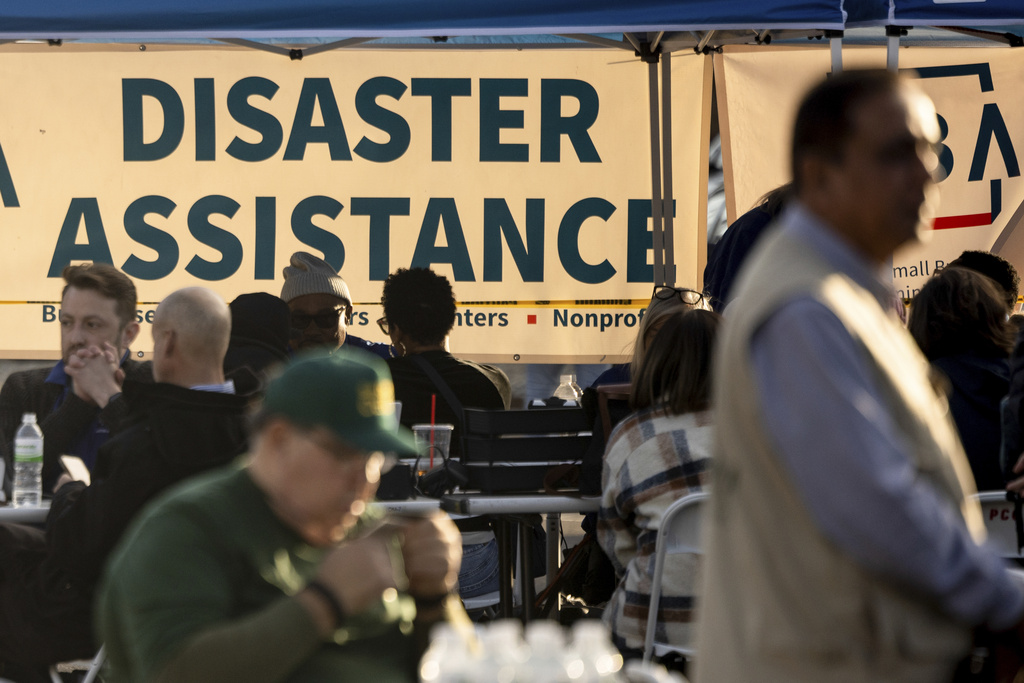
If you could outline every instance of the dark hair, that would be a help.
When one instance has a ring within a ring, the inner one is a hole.
[[[793,188],[797,193],[802,189],[803,179],[800,169],[802,160],[810,155],[836,162],[841,161],[847,143],[853,132],[853,113],[864,101],[884,93],[896,92],[900,86],[900,76],[885,70],[848,70],[830,77],[817,85],[806,94],[797,111],[793,131],[791,151],[791,167]]]
[[[634,379],[630,399],[631,407],[637,410],[659,405],[667,414],[680,414],[707,409],[710,405],[711,367],[715,343],[722,318],[719,314],[707,310],[693,309],[671,314],[665,321],[648,348],[639,370]]]
[[[64,268],[62,276],[66,284],[62,291],[62,299],[70,287],[81,290],[93,290],[106,298],[114,300],[116,313],[121,322],[122,328],[135,319],[138,299],[135,285],[126,275],[111,265],[103,263],[91,263],[93,264],[71,265]]]
[[[434,272],[428,268],[400,268],[389,276],[384,285],[381,300],[385,316],[390,324],[395,325],[417,342],[432,345],[441,343],[455,324],[456,301],[452,288],[447,278]]]
[[[926,282],[912,301],[908,324],[908,329],[926,357],[931,360],[958,353],[977,352],[987,355],[1008,356],[1013,347],[1014,332],[1007,319],[1007,313],[1001,292],[992,280],[972,270],[958,267],[946,267]]]
[[[1003,290],[1008,307],[1011,312],[1015,305],[1019,294],[1020,277],[1012,264],[998,255],[985,251],[967,250],[947,265],[947,267],[960,267],[975,271],[990,278]]]
[[[759,208],[766,213],[773,217],[777,216],[785,207],[791,199],[793,195],[793,182],[791,181],[767,192],[758,199],[754,208]]]
[[[708,309],[709,305],[707,298],[703,298],[696,304],[686,303],[681,296],[675,295],[662,298],[652,294],[651,301],[643,312],[638,326],[630,365],[631,375],[636,377],[647,351],[647,337],[651,329],[656,325],[660,326],[663,320],[671,315],[696,308]]]

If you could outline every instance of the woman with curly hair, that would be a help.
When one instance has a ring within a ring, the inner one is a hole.
[[[979,491],[1004,489],[1005,483],[1000,466],[1000,402],[1009,390],[1009,355],[1013,346],[1013,332],[1007,318],[1007,308],[1003,294],[993,280],[975,271],[957,267],[946,267],[926,282],[912,302],[907,328],[928,360],[948,381],[950,411],[960,435]]]
[[[506,409],[510,406],[511,390],[507,376],[498,368],[455,357],[448,350],[448,337],[456,320],[456,300],[448,279],[426,268],[399,269],[390,275],[384,285],[381,301],[385,316],[378,322],[385,334],[389,336],[398,355],[388,360],[395,387],[396,400],[402,402],[402,423],[408,425],[431,422],[431,394],[436,395],[436,422],[459,425],[461,419],[444,400],[433,383],[412,356],[419,356],[434,368],[465,408]],[[452,434],[452,455],[459,456],[458,434]]]
[[[422,366],[422,361],[433,368],[464,408],[509,409],[512,390],[507,376],[498,368],[455,357],[448,350],[448,336],[456,320],[456,300],[449,280],[427,268],[398,269],[390,275],[384,285],[381,301],[385,316],[378,321],[383,332],[389,336],[398,355],[388,360],[393,380],[396,400],[402,402],[401,422],[407,426],[431,422],[432,400],[436,407],[435,422],[455,424],[450,451],[452,457],[459,457],[461,450],[458,430],[463,418],[445,401],[442,394]],[[474,519],[459,522],[463,535],[463,558],[459,576],[459,591],[463,599],[499,590],[497,546],[492,532]]]

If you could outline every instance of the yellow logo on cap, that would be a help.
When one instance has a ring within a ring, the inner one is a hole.
[[[389,382],[375,382],[361,385],[357,388],[357,410],[361,416],[368,417],[378,416],[389,412],[394,401],[394,392],[393,385]]]

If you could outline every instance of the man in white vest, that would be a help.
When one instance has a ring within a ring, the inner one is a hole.
[[[932,386],[926,361],[888,306],[893,296],[888,271],[892,252],[930,228],[936,190],[932,176],[940,127],[932,103],[913,82],[884,71],[851,71],[831,77],[807,94],[797,114],[791,151],[795,199],[746,265],[727,315],[717,362],[715,397],[719,425],[713,493],[705,529],[706,557],[700,615],[697,678],[700,683],[947,681],[969,649],[972,627],[985,626],[1019,643],[1024,609],[1024,585],[1009,574],[998,556],[978,543],[985,536],[969,467],[943,397]]]

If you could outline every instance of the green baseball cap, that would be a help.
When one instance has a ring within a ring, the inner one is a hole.
[[[282,416],[299,425],[310,427],[321,426],[330,430],[342,441],[369,452],[379,451],[413,455],[418,451],[412,434],[406,427],[395,428],[394,389],[389,370],[384,360],[361,350],[343,347],[329,354],[319,351],[298,356],[284,368],[284,372],[269,382],[263,402],[263,412]]]

